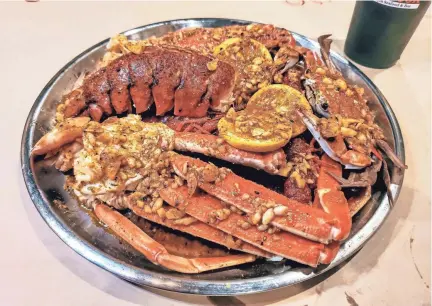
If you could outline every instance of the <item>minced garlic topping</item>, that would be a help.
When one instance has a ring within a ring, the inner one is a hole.
[[[76,181],[80,186],[81,192],[85,194],[98,194],[125,190],[128,186],[143,177],[139,170],[151,169],[152,165],[162,156],[165,156],[164,152],[173,150],[174,132],[163,124],[142,122],[140,115],[129,115],[123,118],[110,120],[100,123],[93,121],[88,124],[83,135],[83,142],[84,148],[79,153],[74,164],[74,173]]]

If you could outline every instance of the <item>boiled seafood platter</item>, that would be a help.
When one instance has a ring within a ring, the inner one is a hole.
[[[332,36],[324,33],[316,42],[274,25],[215,19],[199,19],[168,22],[142,27],[116,35],[81,54],[58,73],[42,92],[30,113],[24,132],[22,154],[23,172],[30,195],[42,216],[58,235],[76,251],[98,265],[132,282],[182,292],[208,294],[233,294],[257,292],[297,283],[319,274],[353,255],[377,229],[395,203],[405,170],[399,126],[387,102],[376,87],[356,68],[331,50]]]

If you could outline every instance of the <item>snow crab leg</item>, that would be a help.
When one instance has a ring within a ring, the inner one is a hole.
[[[66,144],[74,142],[76,139],[82,137],[85,127],[89,124],[90,119],[86,117],[77,117],[68,119],[61,123],[41,138],[32,149],[32,155],[43,155],[49,152],[57,150]]]
[[[170,254],[164,247],[142,231],[141,229],[128,219],[116,211],[103,204],[94,204],[94,211],[96,216],[119,236],[144,255],[153,263],[178,272],[185,273],[196,273],[233,266],[254,261],[257,258],[253,255],[247,254],[231,255],[220,257],[194,258],[186,258]]]
[[[195,194],[189,196],[187,187],[179,187],[175,189],[171,188],[164,189],[160,193],[161,197],[170,205],[194,217],[203,222],[207,222],[214,227],[271,253],[311,266],[315,267],[320,263],[329,262],[333,259],[332,255],[325,252],[323,244],[311,241],[284,231],[276,231],[276,229],[271,227],[265,230],[249,223],[248,218],[232,206],[228,209],[229,205],[225,204],[213,196],[202,194]],[[225,212],[231,210],[231,212]]]
[[[222,138],[209,134],[202,134],[182,132],[175,132],[174,145],[176,150],[181,151],[198,153],[224,160],[235,164],[239,164],[268,172],[268,173],[273,174],[283,175],[283,169],[286,165],[286,155],[282,149],[268,153],[258,153],[250,152],[234,148],[223,140]]]
[[[337,217],[340,221],[340,223],[345,232],[349,234],[351,230],[352,223],[351,216],[351,207],[347,201],[342,191],[339,190],[340,188],[339,184],[333,176],[342,176],[342,170],[341,165],[324,154],[321,159],[321,165],[319,179],[318,177],[315,199],[312,206],[319,208]],[[340,248],[340,243],[336,241],[326,245],[323,252],[327,255],[323,262],[324,264],[328,264],[333,260]]]
[[[189,216],[175,208],[166,207],[166,205],[161,205],[157,208],[157,204],[153,204],[153,208],[145,204],[141,208],[137,203],[137,202],[130,199],[128,201],[128,206],[136,215],[148,220],[178,231],[190,234],[193,236],[201,238],[229,248],[262,257],[269,258],[274,256],[268,252],[264,251],[257,247],[234,238],[229,234],[227,234],[191,216]]]
[[[336,162],[326,155],[324,154],[321,159],[320,174],[317,183],[316,195],[314,203],[314,206],[320,207],[326,212],[337,218],[342,232],[349,234],[352,224],[348,203],[343,193],[340,189],[339,183],[335,180],[331,174],[338,176],[342,176],[342,168],[340,164]],[[348,237],[345,235],[344,239]]]
[[[177,175],[187,180],[193,194],[197,187],[225,202],[234,206],[257,219],[255,224],[258,224],[266,216],[271,216],[267,224],[270,224],[276,227],[308,239],[324,243],[328,243],[333,240],[342,240],[348,236],[347,227],[343,226],[338,219],[322,211],[302,204],[287,198],[282,195],[268,189],[263,186],[247,180],[232,173],[229,169],[223,168],[220,169],[215,166],[206,163],[198,159],[178,155],[172,160],[173,168]],[[281,206],[288,207],[284,211],[284,216],[278,216],[270,211],[277,206]],[[207,170],[213,174],[206,176]],[[216,169],[216,176],[214,172],[212,169]]]
[[[227,143],[222,138],[209,134],[202,134],[186,132],[174,132],[174,149],[179,151],[199,153],[208,156],[224,160],[235,164],[239,164],[261,170],[265,171],[271,174],[275,174],[284,176],[283,170],[286,165],[286,156],[282,149],[268,153],[258,153],[250,152],[234,148]],[[70,118],[43,136],[35,145],[32,152],[35,155],[42,155],[59,149],[67,144],[71,143],[80,138],[81,138],[90,120],[90,118],[80,117]],[[71,167],[63,169],[68,171]]]

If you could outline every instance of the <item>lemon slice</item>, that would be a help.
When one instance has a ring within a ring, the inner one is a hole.
[[[295,137],[302,133],[306,130],[306,127],[298,116],[295,110],[302,109],[308,112],[312,112],[311,106],[301,92],[287,85],[277,84],[273,84],[265,87],[256,92],[251,98],[247,104],[246,109],[260,109],[266,112],[273,110],[291,122],[292,126],[292,137]]]
[[[214,48],[213,55],[217,57],[221,55],[224,56],[225,52],[233,54],[240,52],[244,59],[248,58],[253,59],[257,57],[262,57],[263,60],[272,62],[272,58],[270,53],[266,47],[261,43],[257,41],[252,39],[244,40],[240,38],[236,37],[237,38],[230,38],[224,41],[219,45]],[[240,55],[239,58],[243,58]]]
[[[234,103],[241,108],[242,108],[250,97],[254,93],[259,89],[264,87],[270,84],[272,80],[272,76],[271,69],[273,65],[273,60],[268,50],[264,45],[257,41],[252,39],[244,39],[236,37],[236,38],[229,38],[213,49],[214,56],[220,60],[227,62],[233,66],[237,72],[236,83],[233,92],[237,99]]]
[[[269,112],[261,112],[257,113],[244,110],[236,113],[232,108],[225,117],[219,120],[218,124],[219,136],[223,138],[228,143],[233,147],[247,151],[256,152],[269,152],[274,151],[286,145],[292,136],[292,131],[291,124],[280,124],[280,118],[276,118],[277,114]]]

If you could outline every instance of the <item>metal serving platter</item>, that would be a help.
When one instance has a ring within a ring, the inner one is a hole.
[[[353,220],[353,230],[349,239],[344,243],[332,264],[313,269],[289,261],[281,262],[271,262],[261,261],[236,267],[194,275],[189,275],[172,272],[151,263],[129,246],[93,222],[87,211],[82,208],[63,190],[64,176],[52,167],[45,168],[30,158],[31,149],[35,143],[52,125],[56,107],[63,94],[69,90],[81,73],[93,70],[97,61],[103,56],[108,38],[83,52],[68,63],[50,80],[35,101],[27,120],[22,137],[21,154],[22,171],[28,191],[41,216],[56,234],[68,245],[79,254],[95,264],[130,282],[178,292],[207,295],[234,295],[256,293],[291,285],[308,280],[338,265],[356,253],[378,229],[391,210],[387,196],[380,188],[375,190],[373,198]],[[380,91],[367,76],[341,55],[331,52],[332,59],[348,80],[365,88],[370,100],[370,107],[376,112],[378,124],[383,127],[389,142],[393,145],[398,156],[404,161],[404,145],[399,125],[390,105]],[[202,18],[167,21],[144,26],[123,32],[131,39],[145,39],[154,35],[159,36],[168,32],[188,27],[216,27],[237,24],[249,24],[249,21],[226,19]],[[293,33],[298,44],[314,50],[319,50],[317,42],[299,34]],[[392,189],[393,197],[397,199],[403,180],[403,175],[394,175]],[[56,198],[67,204],[67,209],[57,206]],[[392,166],[389,171],[395,172]]]

